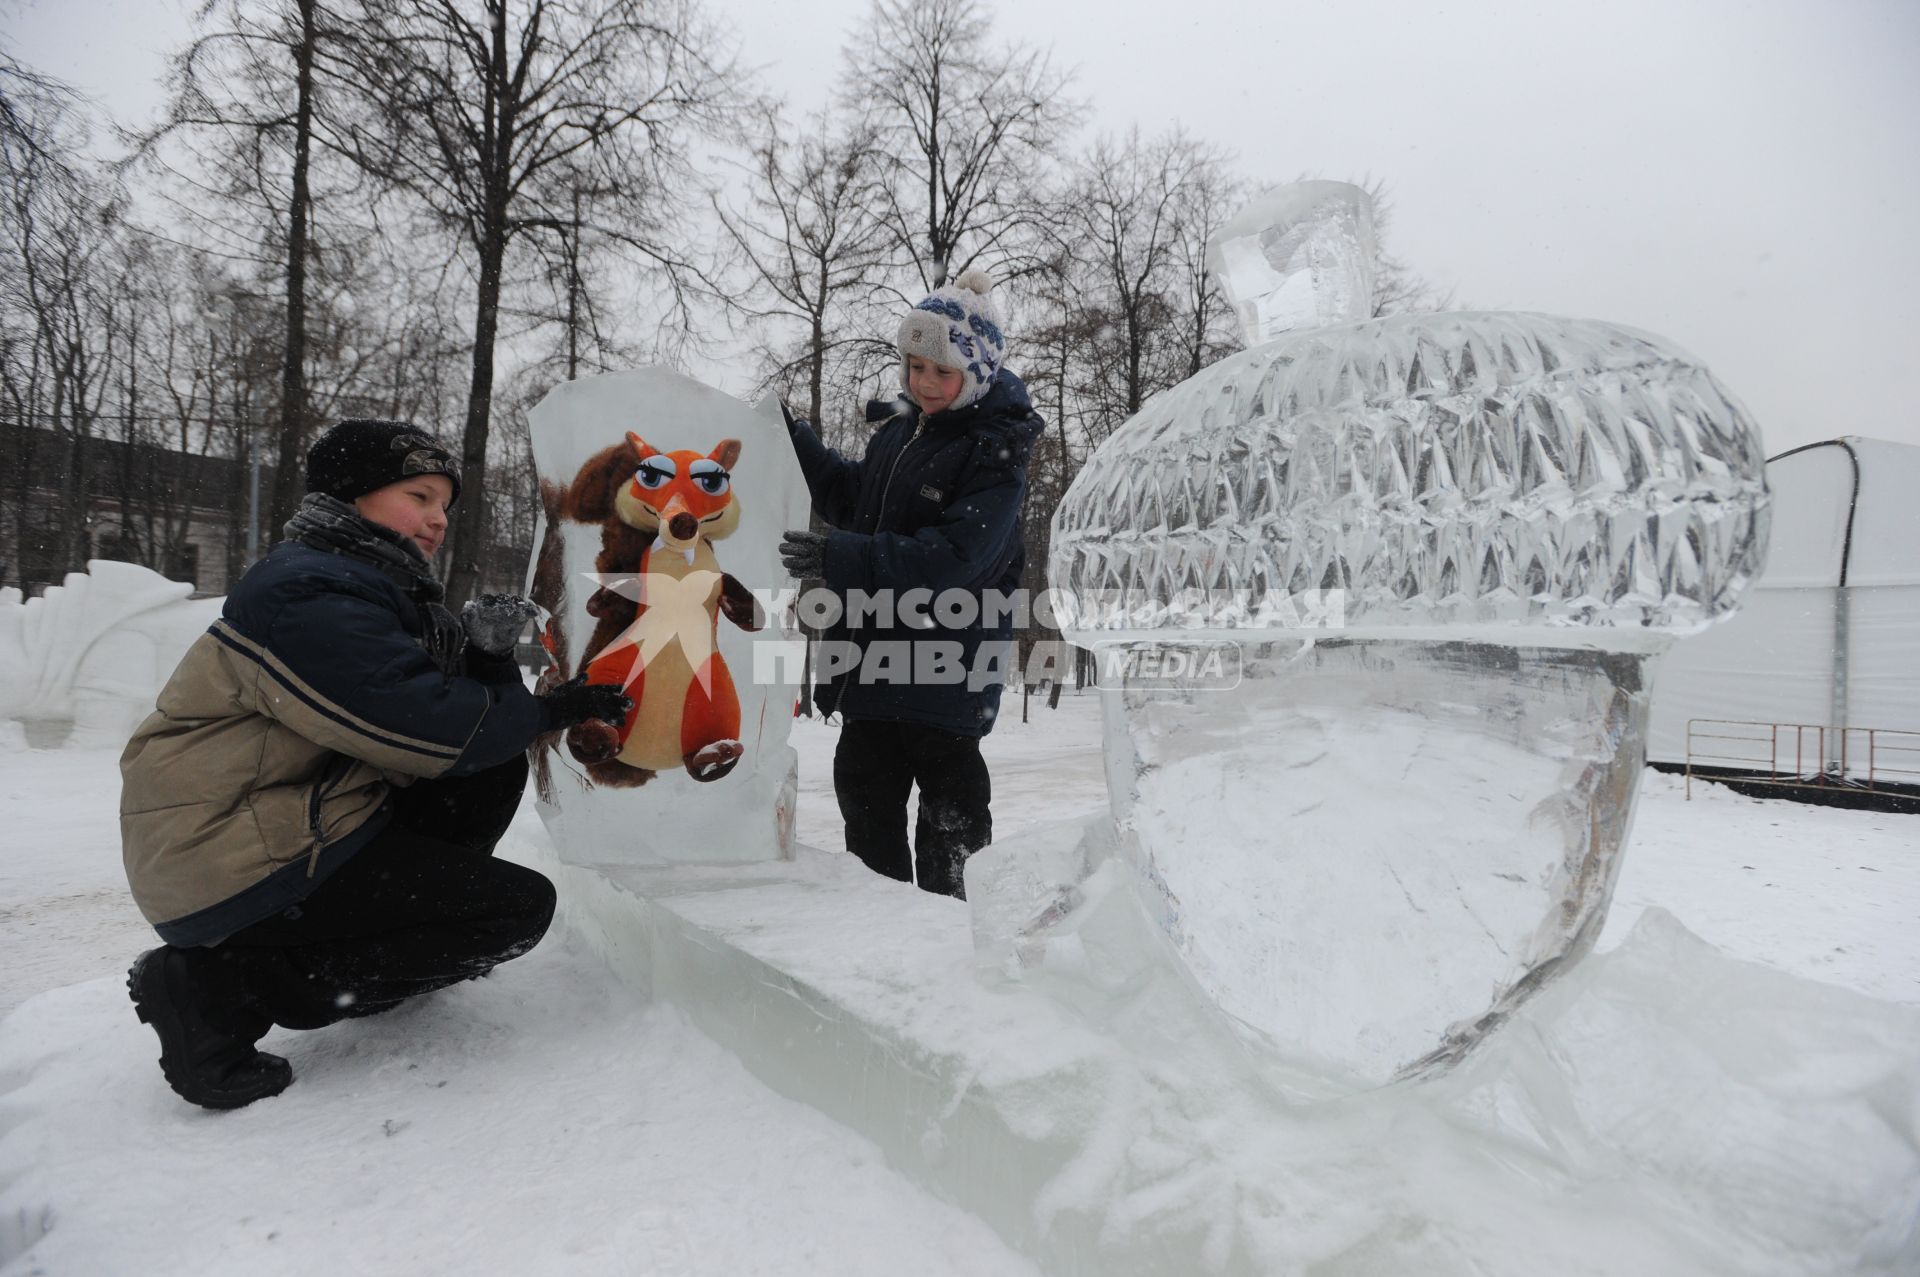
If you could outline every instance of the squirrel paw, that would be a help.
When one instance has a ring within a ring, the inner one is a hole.
[[[685,757],[685,765],[688,772],[694,779],[705,782],[716,781],[726,776],[734,769],[744,752],[744,746],[737,740],[724,740],[707,745]]]
[[[600,620],[615,620],[629,624],[636,614],[639,606],[636,601],[607,588],[603,587],[598,589],[586,600],[585,609],[589,615]]]
[[[586,764],[606,762],[613,759],[619,752],[621,745],[618,729],[612,724],[596,719],[574,725],[567,730],[566,740],[570,752],[577,761]]]
[[[765,617],[758,603],[748,591],[736,581],[726,578],[718,600],[719,610],[727,619],[743,630],[750,632],[756,632],[764,628],[766,623]]]

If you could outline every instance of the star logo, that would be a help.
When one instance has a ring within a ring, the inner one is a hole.
[[[677,643],[703,690],[710,692],[711,668],[708,658],[714,654],[713,619],[706,607],[721,585],[720,573],[698,568],[681,577],[663,573],[619,574],[583,573],[599,587],[633,601],[642,607],[634,621],[600,653],[599,659],[628,647],[638,651],[622,685],[623,691],[631,686],[661,653]]]

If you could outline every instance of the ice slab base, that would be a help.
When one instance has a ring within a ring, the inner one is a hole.
[[[1346,1096],[1306,1075],[1250,1068],[1211,1049],[1181,1049],[1182,1028],[1170,1024],[1159,1051],[1125,1045],[1034,988],[978,980],[966,908],[871,876],[850,858],[803,849],[793,863],[682,868],[562,864],[541,831],[522,823],[515,854],[557,878],[563,916],[641,995],[671,1001],[775,1090],[810,1104],[872,1140],[897,1169],[981,1218],[1052,1274],[1527,1274],[1913,1272],[1920,1263],[1919,1012],[1726,958],[1654,910],[1618,950],[1591,958],[1525,1007],[1446,1077]]]

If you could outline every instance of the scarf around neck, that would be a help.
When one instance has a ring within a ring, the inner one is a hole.
[[[323,493],[307,493],[283,530],[286,537],[315,549],[339,554],[379,569],[409,594],[421,612],[424,630],[418,640],[444,674],[457,675],[464,672],[465,631],[457,619],[440,603],[446,592],[423,553],[410,538],[362,516],[352,504]]]

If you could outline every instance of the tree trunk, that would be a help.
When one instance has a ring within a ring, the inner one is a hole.
[[[484,201],[477,251],[480,274],[476,306],[471,377],[462,449],[461,482],[463,498],[456,507],[447,585],[449,600],[467,600],[479,591],[488,551],[489,530],[486,469],[502,271],[508,236],[507,215],[515,110],[507,63],[506,4],[494,6],[490,15],[489,58],[483,110],[488,130],[481,157]]]
[[[578,306],[581,283],[579,268],[579,239],[581,224],[581,192],[576,188],[572,193],[572,220],[567,240],[568,262],[567,329],[567,378],[569,382],[577,379],[578,357]]]
[[[287,256],[287,307],[276,469],[268,526],[276,530],[290,518],[299,499],[307,429],[307,391],[304,369],[306,342],[305,326],[309,204],[309,160],[312,118],[312,69],[314,50],[316,0],[298,0],[302,35],[295,49],[297,79],[294,151]]]
[[[509,74],[505,3],[491,7],[484,112],[488,130],[481,156],[484,202],[477,252],[480,275],[476,306],[472,368],[462,450],[461,499],[455,511],[447,586],[449,600],[467,600],[479,591],[490,546],[486,470],[502,269],[507,245],[511,162],[517,107]]]
[[[812,322],[811,347],[809,363],[809,423],[825,438],[825,428],[821,420],[823,400],[824,329],[822,311],[816,307]]]
[[[478,592],[483,573],[488,537],[486,475],[502,263],[505,249],[504,212],[496,219],[490,212],[486,240],[481,249],[479,287],[475,319],[473,357],[461,463],[461,500],[457,503],[451,537],[452,549],[448,585],[448,599],[465,600]]]

